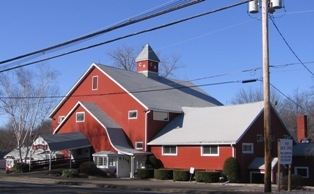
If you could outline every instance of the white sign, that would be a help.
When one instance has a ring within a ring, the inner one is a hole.
[[[291,164],[292,162],[292,151],[293,147],[292,143],[292,139],[281,139],[279,140],[280,144],[279,142],[280,150],[280,163],[283,164]]]

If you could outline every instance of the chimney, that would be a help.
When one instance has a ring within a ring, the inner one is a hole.
[[[146,76],[149,77],[157,77],[158,75],[158,67],[160,60],[152,49],[149,44],[148,45],[147,43],[141,52],[136,59],[137,71],[137,72],[142,73]]]
[[[297,116],[297,139],[299,143],[303,141],[301,140],[307,138],[307,116],[305,115],[301,115]]]

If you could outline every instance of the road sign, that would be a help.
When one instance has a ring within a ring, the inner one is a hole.
[[[280,148],[279,146],[280,154],[280,164],[291,164],[292,162],[292,150],[293,146],[292,143],[292,139],[280,139],[279,142],[280,142],[279,144]]]

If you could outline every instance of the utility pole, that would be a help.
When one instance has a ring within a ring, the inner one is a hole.
[[[272,13],[277,9],[282,8],[282,0],[250,0],[249,3],[249,13],[258,13],[260,4],[261,2],[262,14],[262,49],[263,55],[262,53],[263,63],[263,82],[264,104],[264,164],[265,168],[264,179],[264,192],[271,192],[272,187],[271,182],[271,123],[271,114],[270,95],[270,91],[269,60],[269,49],[268,26],[268,18],[269,12]]]
[[[269,65],[269,51],[268,24],[268,16],[269,4],[269,0],[262,0],[262,41],[263,63],[263,79],[264,101],[264,164],[265,168],[264,181],[264,192],[271,192],[271,134],[271,117],[270,102],[270,98]]]

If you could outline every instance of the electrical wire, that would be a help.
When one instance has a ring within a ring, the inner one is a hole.
[[[297,106],[304,110],[304,108],[292,99],[288,96],[286,95],[276,87],[272,84],[270,83],[271,86],[282,95],[286,98],[292,102]]]
[[[172,90],[185,89],[200,87],[211,86],[228,84],[235,83],[246,83],[254,81],[258,81],[259,79],[255,78],[257,79],[244,80],[240,80],[226,81],[221,82],[209,83],[196,85],[184,86],[170,87],[155,89],[157,88],[149,89],[143,89],[131,90],[127,92],[124,91],[120,92],[112,92],[97,94],[90,94],[74,95],[66,96],[68,95],[52,96],[9,96],[11,97],[0,96],[0,99],[40,99],[44,98],[45,99],[64,98],[68,99],[69,98],[84,97],[103,96],[113,95],[128,94],[144,93],[149,92],[155,92]]]
[[[181,23],[187,21],[201,17],[207,15],[232,8],[245,4],[252,0],[247,0],[227,6],[210,11],[199,14],[189,17],[179,20],[162,25],[144,30],[130,34],[122,36],[121,36],[117,38],[102,42],[78,49],[67,52],[57,55],[43,59],[28,63],[0,70],[0,73],[27,66],[42,62],[60,57],[78,52],[96,47],[106,44],[110,43],[127,38],[141,34],[153,31],[167,27]]]
[[[302,61],[295,52],[289,44],[283,35],[280,31],[278,27],[275,23],[272,17],[270,17],[271,20],[275,28],[285,43],[286,45],[292,53],[302,65],[313,77],[314,75],[314,74]]]
[[[85,40],[90,39],[97,36],[117,29],[133,24],[158,16],[177,10],[197,3],[205,1],[203,0],[180,0],[173,3],[166,5],[155,10],[153,10],[147,13],[146,12],[140,15],[133,18],[130,18],[123,22],[117,24],[108,28],[92,33],[73,39],[59,44],[55,45],[42,49],[32,52],[18,56],[2,61],[0,61],[0,64],[2,64],[29,57],[42,55],[53,51],[58,48],[61,48],[69,45],[73,45],[75,43],[81,42]]]

